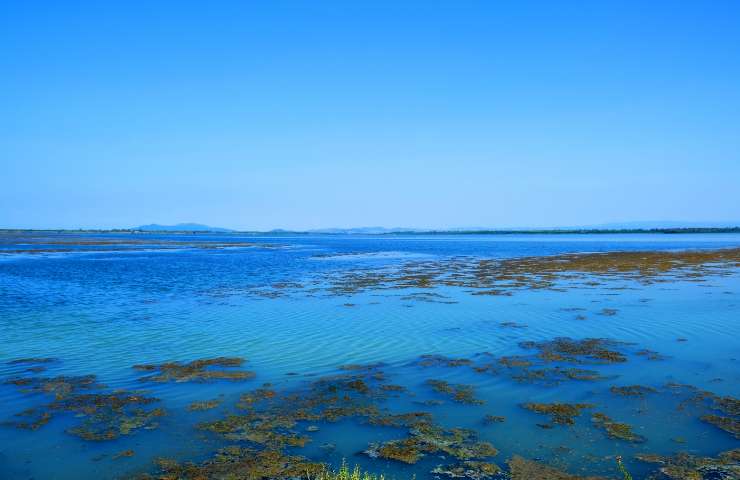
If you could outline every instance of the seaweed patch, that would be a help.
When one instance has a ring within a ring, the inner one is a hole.
[[[524,408],[539,414],[550,416],[552,424],[565,425],[571,425],[575,424],[575,417],[580,416],[582,410],[587,409],[594,408],[596,405],[585,403],[572,404],[564,403],[533,403],[531,402],[520,405]]]
[[[70,412],[80,419],[79,424],[66,431],[71,434],[90,441],[112,440],[140,429],[153,429],[158,427],[158,418],[166,415],[162,408],[148,408],[159,399],[138,393],[122,390],[107,391],[104,385],[98,384],[94,375],[86,376],[32,377],[16,377],[8,380],[4,383],[16,385],[25,393],[40,393],[54,397],[52,402],[15,414],[23,420],[5,422],[6,424],[25,429],[36,430],[47,424],[58,412]]]
[[[610,438],[622,440],[634,443],[641,443],[645,441],[645,437],[634,433],[631,426],[625,423],[616,422],[606,415],[602,413],[597,412],[592,414],[591,421],[599,428],[604,430]]]
[[[171,362],[160,364],[146,364],[134,365],[134,369],[146,372],[154,372],[153,374],[141,378],[141,381],[166,382],[187,382],[191,381],[200,382],[219,380],[242,381],[251,379],[255,377],[255,372],[240,370],[226,370],[222,368],[230,368],[239,367],[244,363],[244,359],[236,357],[219,357],[215,358],[195,360],[187,363]],[[216,370],[212,367],[222,367]]]

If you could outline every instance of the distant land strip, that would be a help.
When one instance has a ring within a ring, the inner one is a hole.
[[[151,231],[135,229],[0,229],[0,234],[56,233],[61,234],[123,234],[154,235],[171,234],[236,236],[241,235],[297,235],[360,236],[392,236],[396,235],[411,236],[440,235],[529,235],[544,234],[553,235],[576,234],[701,234],[724,233],[740,233],[740,226],[734,227],[698,227],[614,229],[553,229],[463,230],[436,230],[418,231],[414,230],[371,233],[321,232],[281,230],[277,231],[231,231],[227,232],[203,230],[163,230]]]

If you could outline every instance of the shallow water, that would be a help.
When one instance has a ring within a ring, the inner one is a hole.
[[[367,289],[351,295],[332,293],[330,283],[348,272],[390,271],[414,262],[440,262],[459,257],[510,258],[590,252],[711,249],[740,246],[739,235],[598,235],[320,236],[140,235],[130,244],[131,235],[46,235],[0,236],[0,379],[28,376],[27,365],[7,363],[19,358],[54,357],[42,376],[93,374],[110,389],[146,390],[167,412],[156,429],[139,429],[110,441],[86,441],[65,431],[80,423],[74,413],[62,412],[36,431],[0,425],[0,479],[41,479],[122,478],[156,470],[151,460],[159,456],[199,461],[230,441],[193,427],[199,422],[220,418],[232,409],[240,394],[268,382],[289,391],[323,375],[337,374],[339,365],[382,362],[388,379],[413,391],[382,403],[393,412],[425,410],[446,427],[469,427],[501,451],[492,460],[501,465],[513,454],[544,461],[572,472],[618,477],[613,457],[620,454],[637,479],[655,468],[632,458],[637,452],[668,454],[679,451],[710,456],[739,445],[733,435],[701,421],[691,409],[678,409],[680,396],[663,388],[669,382],[687,384],[725,396],[740,396],[740,272],[736,267],[727,274],[673,279],[648,284],[620,278],[600,279],[597,285],[536,289],[518,289],[510,295],[472,295],[471,289],[442,285],[429,289]],[[628,362],[585,367],[608,377],[597,381],[521,382],[508,373],[482,374],[470,368],[420,367],[415,363],[421,354],[439,354],[484,362],[483,351],[496,356],[533,354],[518,345],[524,341],[547,341],[557,337],[606,338],[632,343],[623,347]],[[449,460],[430,454],[413,466],[361,454],[370,443],[404,437],[403,430],[372,428],[352,418],[335,423],[321,423],[307,446],[288,451],[337,465],[344,459],[399,478],[428,478],[430,469]],[[256,372],[256,378],[244,382],[172,383],[142,382],[133,365],[218,357],[246,357],[245,369]],[[596,404],[571,426],[540,427],[548,418],[520,407],[523,402],[575,402]],[[13,420],[16,413],[49,401],[47,394],[27,393],[9,383],[0,385],[0,420]],[[589,420],[591,411],[605,412],[616,420],[629,423],[645,441],[637,444],[610,438]],[[482,405],[460,405],[424,384],[430,378],[471,385]],[[654,387],[661,392],[638,399],[611,395],[609,386],[635,384]],[[217,409],[192,413],[185,408],[190,402],[220,397],[224,401]],[[505,423],[484,425],[485,414],[506,416]],[[659,361],[635,354],[642,348],[660,353]],[[114,458],[116,452],[134,449],[133,457]],[[444,400],[442,405],[419,406],[426,399]]]

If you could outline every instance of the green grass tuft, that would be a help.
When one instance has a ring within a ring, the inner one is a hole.
[[[357,464],[351,471],[345,460],[337,471],[326,469],[324,470],[314,477],[307,473],[308,480],[385,480],[385,476],[371,473],[366,471],[362,471]]]
[[[618,467],[624,478],[624,480],[633,480],[632,476],[631,475],[627,470],[625,466],[623,465],[621,456],[617,456],[616,459]]]

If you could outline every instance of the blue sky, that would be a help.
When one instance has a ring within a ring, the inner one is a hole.
[[[306,2],[271,1],[197,2],[53,2],[8,0],[0,4],[0,227],[126,227],[149,223],[197,222],[243,229],[343,227],[370,225],[422,227],[488,226],[495,227],[572,225],[641,220],[721,221],[740,220],[740,2],[558,2],[438,1]]]

